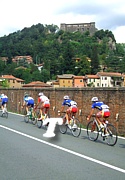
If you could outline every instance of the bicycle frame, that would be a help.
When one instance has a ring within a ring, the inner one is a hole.
[[[60,126],[59,127],[61,133],[64,134],[68,131],[66,130],[69,129],[74,137],[78,137],[80,135],[81,131],[81,124],[77,118],[76,119],[74,115],[73,114],[69,122],[67,122],[67,119],[66,121],[65,116],[66,112],[62,112],[65,113],[64,116],[61,117],[63,120],[64,121],[62,125]],[[76,124],[76,127],[73,127],[74,124]]]
[[[3,106],[3,110],[2,108],[1,111],[2,115],[0,116],[8,118],[8,116],[7,106],[6,102]]]

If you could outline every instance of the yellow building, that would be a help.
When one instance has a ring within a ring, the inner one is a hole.
[[[10,88],[21,88],[23,86],[24,82],[24,80],[17,78],[11,75],[2,75],[1,77],[0,75],[0,80],[1,82],[5,80],[7,80],[9,87]]]
[[[59,87],[73,87],[73,79],[74,75],[70,74],[62,74],[64,75],[59,75],[57,76],[57,80],[59,83]]]

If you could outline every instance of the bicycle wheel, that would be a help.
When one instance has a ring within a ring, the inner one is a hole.
[[[27,124],[29,121],[29,116],[27,115],[24,116],[24,120]]]
[[[38,128],[41,128],[42,126],[43,121],[38,119],[37,117],[37,122],[36,123]]]
[[[32,123],[34,126],[37,122],[37,117],[34,116],[32,119]]]
[[[87,126],[87,134],[88,138],[92,141],[96,141],[98,139],[99,133],[98,128],[96,124],[97,123],[95,123],[92,121],[90,121]]]
[[[73,118],[75,119],[73,120],[75,123],[76,127],[73,128],[74,122],[72,125],[71,130],[72,134],[74,137],[78,137],[81,133],[81,124],[77,118]]]
[[[8,118],[8,112],[6,112],[1,115],[1,116],[7,118]]]
[[[67,125],[65,124],[63,124],[59,126],[59,129],[62,134],[65,134],[67,131]]]
[[[66,124],[63,124],[59,126],[59,131],[63,134],[65,134],[67,132],[67,128],[68,128]],[[65,115],[60,117],[63,118],[61,119],[65,118]]]
[[[35,111],[34,113],[34,117],[32,117],[32,122],[34,126],[37,122],[37,115]]]
[[[117,142],[118,136],[116,128],[111,124],[107,124],[106,133],[105,139],[108,145],[110,146],[114,146]]]
[[[8,112],[6,107],[4,107],[4,110],[1,110],[1,117],[8,118]]]

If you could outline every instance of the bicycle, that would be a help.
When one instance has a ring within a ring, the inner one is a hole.
[[[3,107],[4,108],[0,110],[1,114],[1,117],[9,118],[8,117],[7,104],[4,104]]]
[[[35,125],[37,121],[37,117],[35,111],[33,116],[33,114],[34,108],[30,107],[29,110],[28,115],[26,115],[28,114],[24,115],[24,120],[27,124],[30,120],[34,126]],[[26,114],[26,109],[25,112]]]
[[[37,127],[40,128],[42,127],[43,122],[46,118],[50,118],[49,112],[47,107],[46,109],[45,107],[44,114],[41,120],[39,120],[40,116],[41,116],[40,112],[40,108],[37,108],[37,112],[36,110],[37,114],[36,112],[37,116],[37,118],[36,122],[37,120],[36,124],[37,122]],[[48,125],[48,124],[44,126],[46,130]]]
[[[59,126],[59,129],[62,134],[65,134],[67,132],[68,128],[74,137],[79,137],[79,136],[81,133],[81,124],[77,118],[76,118],[73,114],[70,120],[70,124],[69,125],[66,121],[66,123]],[[62,116],[62,119],[65,119],[66,118],[66,112],[62,112],[65,113],[65,115]],[[73,125],[76,124],[76,127],[73,128]]]
[[[100,134],[103,139],[103,141],[107,140],[106,141],[109,146],[114,146],[117,142],[118,136],[116,128],[111,124],[109,124],[106,118],[104,118],[103,125],[103,126],[101,129],[96,119],[95,114],[92,115],[92,120],[89,121],[87,125],[87,135],[89,139],[90,140],[92,141],[96,141],[98,139],[99,135]]]

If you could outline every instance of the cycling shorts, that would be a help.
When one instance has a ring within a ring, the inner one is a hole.
[[[78,110],[77,106],[71,106],[71,112],[76,113]]]
[[[110,115],[110,111],[108,110],[103,110],[101,111],[100,111],[96,114],[98,118],[104,117],[102,118],[108,118]]]
[[[72,106],[67,109],[67,113],[72,113],[70,112],[76,113],[78,110],[77,106]]]
[[[50,107],[50,103],[47,101],[46,100],[43,104],[44,109],[45,108],[49,108]]]

